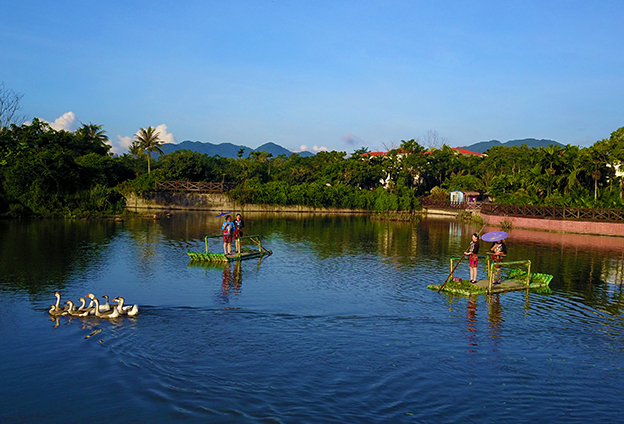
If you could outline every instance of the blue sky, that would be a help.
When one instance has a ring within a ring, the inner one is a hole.
[[[624,16],[624,1],[280,1],[167,1],[23,0],[4,3],[0,17],[0,82],[23,95],[21,112],[29,118],[38,117],[70,131],[81,122],[101,124],[120,154],[140,127],[158,126],[166,141],[230,142],[254,148],[271,140],[293,151],[327,149],[351,152],[363,146],[376,150],[399,144],[402,139],[422,138],[434,131],[452,147],[493,139],[546,138],[569,144],[590,145],[624,125],[624,37],[621,33]]]

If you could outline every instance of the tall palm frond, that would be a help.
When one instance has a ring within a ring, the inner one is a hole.
[[[151,173],[151,168],[150,164],[151,160],[151,153],[156,152],[160,154],[164,154],[161,148],[163,141],[159,137],[159,133],[153,127],[149,126],[148,128],[141,128],[135,137],[135,140],[138,141],[142,149],[147,152],[148,160],[148,173]]]

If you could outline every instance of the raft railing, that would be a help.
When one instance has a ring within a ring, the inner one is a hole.
[[[523,260],[503,262],[496,262],[492,261],[492,257],[488,255],[487,258],[488,285],[488,293],[492,292],[492,287],[494,280],[495,268],[499,266],[501,267],[503,266],[508,267],[512,265],[526,265],[527,267],[526,287],[529,288],[531,277],[531,260]]]
[[[256,253],[253,249],[249,249],[247,245],[245,249],[242,248],[242,242],[239,246],[236,253],[232,254],[226,254],[218,251],[214,253],[210,253],[209,243],[209,239],[221,239],[223,235],[210,235],[204,237],[205,243],[205,252],[188,252],[191,261],[203,261],[226,262],[234,260],[238,260],[267,255],[271,255],[273,252],[265,248],[261,243],[259,235],[242,236],[237,240],[246,240],[250,241],[258,247],[258,251]]]
[[[513,265],[527,265],[527,276],[526,281],[527,289],[529,288],[531,277],[531,260],[523,260],[504,262],[492,262],[491,254],[486,256],[487,260],[487,268],[488,288],[487,290],[489,294],[492,290],[493,280],[494,282],[495,269],[498,265],[507,267]],[[461,257],[450,258],[450,270],[451,274],[449,278],[453,278],[454,265],[454,261],[460,260],[463,258]],[[482,255],[478,258],[484,258]]]
[[[239,237],[239,240],[248,239],[257,245],[259,251],[265,250],[268,253],[272,253],[271,251],[263,247],[260,241],[260,236],[258,235],[251,235],[249,236],[245,236]],[[224,236],[220,235],[211,235],[209,236],[205,236],[205,243],[206,253],[209,253],[209,249],[208,240],[210,238],[221,238]],[[240,252],[236,252],[239,254],[240,256]]]

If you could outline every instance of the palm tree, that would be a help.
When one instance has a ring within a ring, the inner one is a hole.
[[[74,132],[83,139],[87,144],[91,145],[94,151],[101,154],[107,154],[111,147],[108,143],[109,139],[106,135],[106,131],[102,129],[102,125],[97,125],[92,123],[86,124],[83,123],[81,127]]]
[[[159,134],[153,127],[149,126],[147,129],[141,128],[135,137],[135,140],[139,142],[141,148],[147,152],[148,160],[148,175],[151,171],[150,165],[151,159],[151,152],[155,152],[163,154],[161,147],[164,142],[159,138]]]
[[[142,149],[141,144],[137,139],[133,140],[130,146],[129,147],[129,152],[133,157],[133,158],[137,159],[143,156],[144,152],[144,149]]]

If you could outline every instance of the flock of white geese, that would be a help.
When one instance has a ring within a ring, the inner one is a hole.
[[[90,300],[90,304],[86,307],[86,298],[80,298],[79,301],[83,304],[76,308],[75,303],[70,300],[65,302],[65,306],[61,306],[61,296],[58,291],[54,293],[56,298],[56,302],[48,311],[51,316],[56,317],[65,315],[75,317],[86,317],[91,315],[105,319],[114,319],[124,315],[134,317],[138,315],[139,311],[137,303],[133,306],[127,305],[123,305],[125,301],[123,297],[119,296],[111,300],[117,304],[109,304],[109,295],[101,296],[107,301],[103,304],[100,304],[99,299],[90,293],[85,296]]]

